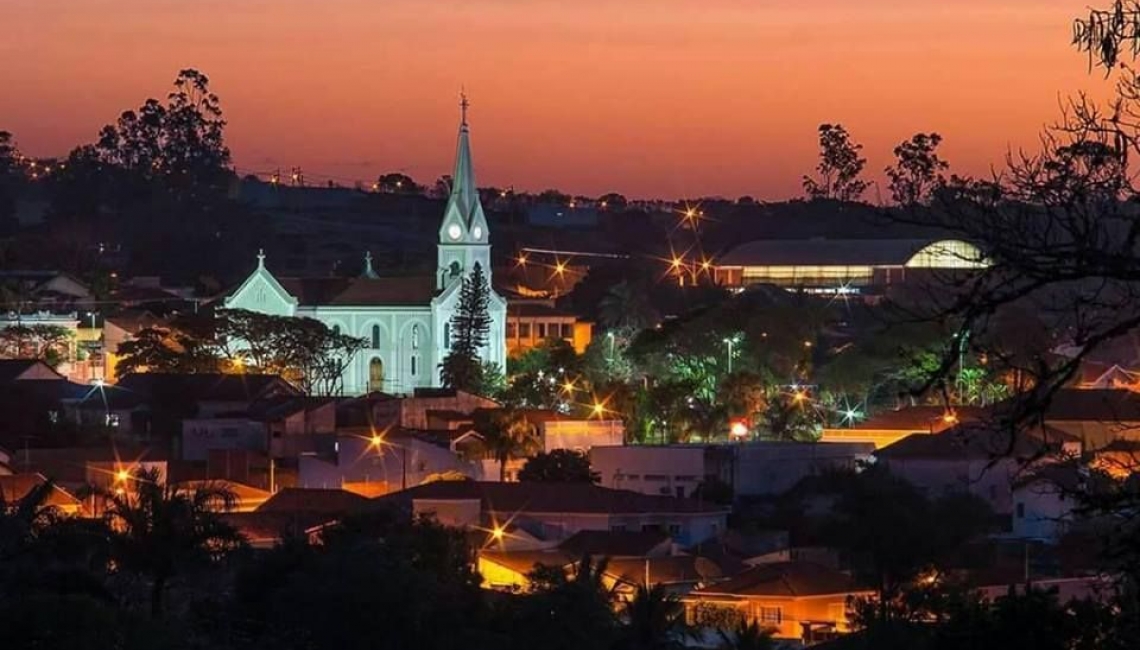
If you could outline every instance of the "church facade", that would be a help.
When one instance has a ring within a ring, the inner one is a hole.
[[[256,270],[223,302],[225,308],[242,309],[275,315],[315,318],[336,331],[365,339],[365,348],[348,364],[343,377],[343,391],[350,395],[378,392],[409,394],[416,388],[440,386],[438,365],[448,353],[451,338],[450,323],[457,307],[462,283],[478,262],[488,283],[491,326],[486,346],[480,351],[481,360],[505,366],[507,301],[491,288],[491,251],[487,221],[480,201],[475,180],[464,100],[451,190],[438,234],[436,270],[432,276],[380,278],[372,269],[370,255],[366,257],[365,270],[361,277],[277,278],[269,271],[264,254],[259,253]]]

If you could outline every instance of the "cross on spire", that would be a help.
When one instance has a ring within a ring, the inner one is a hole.
[[[461,100],[460,104],[461,110],[461,126],[467,126],[467,111],[470,105],[470,103],[465,93],[465,89],[461,89]]]

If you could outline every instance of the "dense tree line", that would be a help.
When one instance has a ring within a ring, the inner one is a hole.
[[[117,371],[121,374],[136,372],[205,373],[256,373],[281,375],[308,394],[323,395],[340,394],[343,371],[355,356],[367,344],[365,340],[340,333],[314,319],[299,317],[283,317],[236,309],[226,309],[207,315],[182,317],[171,325],[146,328],[120,347]]]

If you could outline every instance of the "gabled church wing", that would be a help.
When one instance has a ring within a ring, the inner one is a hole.
[[[294,316],[298,303],[297,298],[291,295],[269,271],[264,265],[265,255],[259,250],[257,268],[232,294],[223,300],[224,307],[228,309],[243,309],[272,315],[287,316]]]

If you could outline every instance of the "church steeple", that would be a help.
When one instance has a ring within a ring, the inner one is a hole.
[[[454,167],[450,191],[439,233],[439,259],[440,279],[438,285],[442,289],[456,274],[469,272],[475,262],[479,262],[486,273],[490,273],[489,228],[479,197],[471,151],[468,112],[470,105],[466,94],[462,92],[460,104],[461,114]]]

